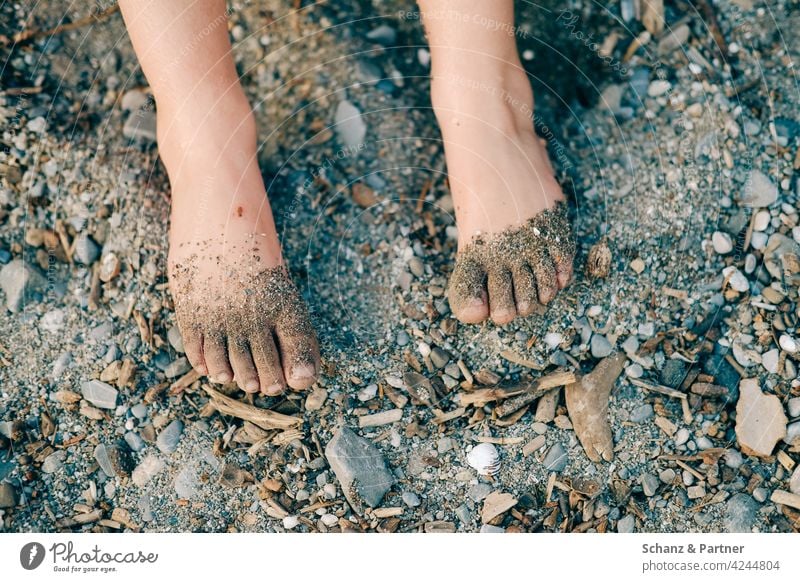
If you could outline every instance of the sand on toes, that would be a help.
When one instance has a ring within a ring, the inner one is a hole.
[[[457,256],[455,266],[448,285],[449,304],[455,316],[464,323],[479,323],[490,317],[495,324],[504,325],[518,316],[527,316],[553,299],[558,290],[568,285],[573,273],[573,263],[576,247],[573,232],[569,221],[566,203],[561,202],[536,215],[521,226],[509,228],[497,234],[475,237]]]
[[[277,395],[287,386],[299,390],[309,388],[316,380],[320,367],[318,342],[304,302],[284,266],[269,267],[263,264],[256,239],[249,248],[227,247],[223,253],[212,241],[184,243],[178,251],[180,258],[170,260],[170,287],[174,300],[178,326],[181,331],[188,359],[197,371],[220,383],[235,381],[243,391]]]

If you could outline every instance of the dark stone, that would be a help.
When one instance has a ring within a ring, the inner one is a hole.
[[[666,362],[661,372],[661,383],[672,388],[677,388],[681,385],[685,378],[687,373],[687,364],[681,360],[675,359],[669,359]]]
[[[723,519],[725,531],[729,533],[751,533],[759,506],[759,505],[750,495],[743,493],[738,493],[730,498],[726,503],[725,512]]]

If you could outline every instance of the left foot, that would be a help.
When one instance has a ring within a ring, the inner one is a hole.
[[[544,145],[532,127],[533,95],[527,76],[519,65],[492,61],[487,64],[471,62],[467,70],[462,62],[449,68],[441,63],[434,71],[432,94],[434,109],[443,133],[450,186],[454,201],[459,235],[457,260],[448,288],[449,303],[454,314],[463,323],[478,323],[490,317],[497,324],[506,324],[518,316],[529,316],[539,305],[548,303],[572,279],[575,244],[566,214],[565,197],[555,177]]]

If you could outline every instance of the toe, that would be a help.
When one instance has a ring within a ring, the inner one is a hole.
[[[258,373],[260,388],[262,393],[272,396],[279,394],[283,391],[285,385],[285,381],[277,348],[271,334],[267,329],[266,332],[250,340],[251,349],[252,356]]]
[[[503,325],[513,320],[517,313],[514,298],[514,290],[511,272],[504,269],[499,269],[494,271],[490,272],[488,279],[488,286],[490,309],[490,314],[493,322],[499,325]]]
[[[448,298],[450,307],[455,317],[463,323],[469,324],[482,322],[488,317],[489,313],[488,295],[486,289],[486,274],[483,268],[475,261],[457,261],[448,289]]]
[[[514,295],[518,314],[522,316],[528,316],[534,311],[537,303],[536,281],[532,270],[527,264],[523,264],[513,269],[513,279]]]
[[[552,258],[547,254],[542,254],[532,266],[535,275],[539,302],[543,304],[549,303],[555,296],[558,288],[555,267]]]
[[[573,275],[573,267],[572,262],[570,259],[569,261],[555,262],[556,276],[558,287],[559,289],[563,289],[569,285]]]
[[[259,391],[260,385],[257,370],[250,351],[249,344],[244,341],[238,340],[229,343],[229,352],[230,360],[233,370],[235,379],[240,388],[246,392],[253,393]]]
[[[225,337],[218,333],[204,333],[203,350],[203,357],[207,367],[209,376],[212,381],[220,383],[225,383],[230,382],[233,378],[233,373],[228,358]]]
[[[203,355],[203,334],[198,330],[188,330],[184,334],[182,329],[182,336],[185,354],[187,358],[195,370],[202,375],[206,375],[208,371]]]
[[[294,390],[304,390],[310,387],[316,380],[319,367],[319,350],[316,338],[313,333],[297,333],[292,331],[293,326],[286,327],[279,325],[276,329],[277,340],[286,383]]]

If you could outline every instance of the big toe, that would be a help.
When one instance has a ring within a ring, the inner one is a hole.
[[[451,278],[448,290],[448,298],[450,307],[455,317],[463,323],[471,324],[483,322],[489,315],[489,305],[486,287],[486,275],[484,269],[477,263],[473,261],[457,261],[456,265]]]
[[[315,336],[312,331],[304,329],[298,332],[293,326],[283,327],[279,325],[276,332],[286,382],[293,390],[305,390],[316,382],[320,364],[319,347]]]

